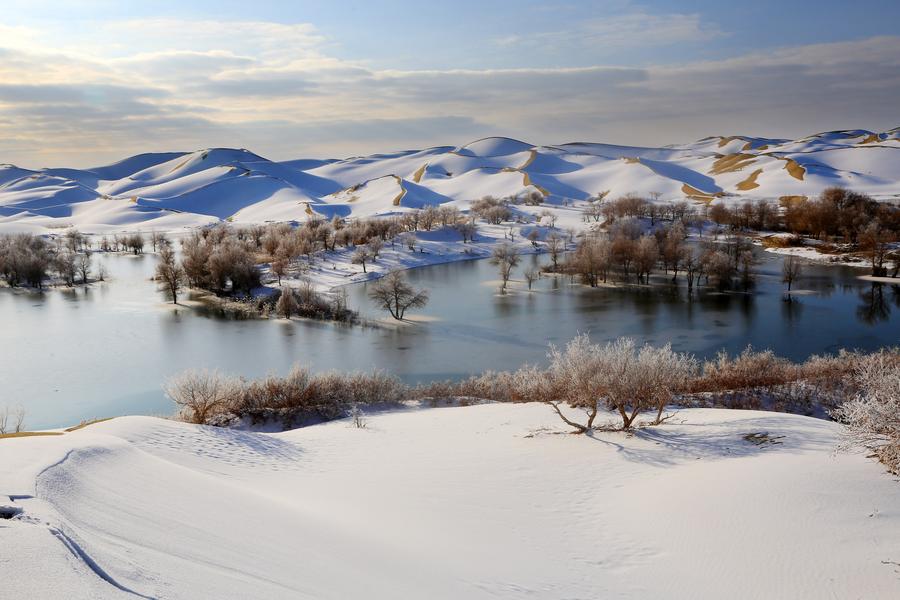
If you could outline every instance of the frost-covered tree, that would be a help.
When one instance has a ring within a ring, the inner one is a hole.
[[[900,364],[887,353],[882,352],[871,356],[862,361],[855,375],[860,384],[861,390],[856,396],[846,402],[832,413],[835,419],[845,424],[846,428],[844,443],[845,447],[862,446],[872,450],[891,472],[900,475]]]
[[[402,272],[398,270],[393,270],[371,286],[369,292],[370,299],[381,308],[388,310],[392,317],[397,320],[402,320],[406,311],[411,308],[418,308],[423,307],[427,304],[429,296],[427,291],[416,289],[408,283]]]
[[[581,433],[591,432],[600,406],[616,411],[622,419],[622,429],[630,429],[643,411],[656,410],[655,425],[663,420],[663,411],[675,393],[683,387],[697,371],[697,362],[692,356],[674,352],[669,345],[658,348],[648,345],[638,348],[633,339],[621,338],[603,345],[592,343],[585,333],[571,340],[564,350],[552,346],[549,355],[551,365],[549,371],[559,391],[558,397],[549,403],[564,421]],[[587,417],[586,422],[580,423],[569,418],[559,407],[563,403],[573,408],[583,410]]]
[[[371,260],[371,254],[369,250],[366,246],[357,246],[357,247],[351,257],[351,264],[361,264],[364,273],[367,273],[366,263]]]

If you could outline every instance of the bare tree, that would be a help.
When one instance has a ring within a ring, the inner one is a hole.
[[[369,290],[369,297],[378,306],[388,311],[395,320],[402,320],[406,311],[411,308],[421,308],[427,304],[429,296],[427,290],[418,290],[409,284],[401,270],[392,270],[380,280],[374,283]]]
[[[794,255],[790,255],[785,258],[782,267],[782,281],[787,284],[787,289],[790,293],[793,283],[801,276],[802,269],[800,261]]]
[[[13,414],[15,418],[14,432],[17,433],[24,431],[24,422],[26,414],[24,407],[20,406],[15,409]]]
[[[463,243],[472,242],[477,232],[477,227],[475,223],[469,220],[456,224],[456,229],[461,235]]]
[[[273,259],[271,263],[271,271],[277,278],[278,285],[280,286],[281,284],[282,277],[287,274],[290,263],[290,259],[286,251],[283,250],[283,247],[279,247],[276,251]]]
[[[203,424],[208,422],[213,416],[224,412],[228,409],[229,405],[239,399],[242,385],[238,379],[225,376],[217,371],[200,370],[192,369],[183,372],[168,379],[163,387],[165,394],[179,406],[181,419],[192,423]]]
[[[529,290],[531,290],[534,282],[539,276],[539,271],[533,268],[525,269],[524,276]]]
[[[275,307],[276,313],[283,318],[290,319],[293,314],[297,313],[299,306],[293,290],[289,288],[282,290]]]
[[[368,251],[372,258],[372,262],[377,261],[378,256],[382,249],[384,244],[381,238],[375,237],[370,239],[367,243]]]
[[[12,425],[12,431],[7,431],[10,426],[9,420],[10,412],[9,407],[5,406],[0,410],[0,435],[8,433],[18,433],[24,430],[25,409],[20,406],[12,411],[12,416],[14,420],[14,425]]]
[[[491,259],[491,263],[499,266],[499,270],[502,282],[500,290],[501,294],[505,294],[512,269],[519,264],[520,256],[516,247],[509,243],[505,242],[496,246],[493,251]]]
[[[371,254],[368,248],[364,246],[357,246],[357,247],[351,257],[351,264],[361,264],[364,273],[367,273],[366,263],[371,260]]]
[[[554,231],[546,236],[545,241],[551,259],[553,270],[557,272],[559,259],[565,248],[565,242],[564,238]]]
[[[82,285],[83,284],[87,284],[91,268],[91,255],[90,251],[86,250],[80,254],[76,260],[77,269],[80,275]]]
[[[888,273],[884,265],[889,250],[892,237],[889,232],[881,228],[877,221],[869,224],[859,235],[859,243],[861,248],[866,254],[872,266],[872,275],[877,276],[884,276]]]
[[[156,268],[156,278],[164,283],[167,293],[171,298],[173,304],[177,304],[178,294],[184,283],[185,277],[184,269],[176,261],[174,250],[170,246],[166,245],[161,247],[159,255],[159,262]]]
[[[588,419],[584,424],[573,421],[563,414],[557,401],[553,406],[558,415],[578,432],[585,433],[593,429],[600,402],[621,416],[623,429],[630,429],[643,411],[653,409],[657,410],[654,425],[663,421],[662,412],[676,391],[680,390],[697,371],[697,361],[691,356],[673,352],[668,344],[658,349],[648,345],[638,348],[633,340],[625,337],[604,345],[592,344],[587,335],[583,334],[576,337],[562,350],[552,346],[549,354],[551,375],[557,382],[561,400],[573,408],[584,410]]]
[[[54,268],[59,276],[67,286],[73,286],[77,275],[76,256],[74,252],[67,248],[57,253],[53,260]]]

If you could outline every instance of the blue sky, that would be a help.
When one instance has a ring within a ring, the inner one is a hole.
[[[655,145],[687,141],[712,134],[741,133],[792,137],[827,129],[859,127],[882,130],[900,125],[896,99],[900,96],[900,2],[868,0],[853,2],[698,1],[517,2],[307,2],[241,1],[143,2],[0,1],[0,162],[19,162],[31,166],[101,162],[141,151],[199,148],[216,145],[243,146],[273,157],[338,156],[436,144],[455,144],[486,135],[508,135],[539,143],[557,143],[577,139]]]

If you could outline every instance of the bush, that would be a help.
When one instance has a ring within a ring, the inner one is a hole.
[[[893,474],[900,474],[900,365],[889,354],[879,353],[862,360],[857,368],[856,376],[860,383],[861,389],[857,395],[832,412],[834,418],[847,426],[845,434],[845,446],[860,445],[870,449]]]

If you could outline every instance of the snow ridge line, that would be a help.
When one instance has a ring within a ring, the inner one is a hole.
[[[149,600],[157,600],[156,597],[144,595],[123,585],[118,582],[110,575],[75,541],[58,527],[52,526],[48,526],[50,533],[60,541],[76,558],[80,560],[93,572],[99,577],[111,585],[124,592]],[[51,469],[62,465],[76,450],[76,448],[72,448],[59,460],[41,470],[35,478],[35,492],[37,496],[37,481],[44,474]]]
[[[125,586],[119,583],[110,575],[88,554],[71,538],[60,529],[50,525],[49,532],[55,537],[77,558],[81,560],[87,567],[99,577],[111,585],[122,591],[147,600],[156,600],[156,597],[144,595]]]

